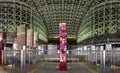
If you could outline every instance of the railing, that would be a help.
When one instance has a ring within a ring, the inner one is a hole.
[[[2,50],[3,62],[2,61],[3,65],[9,65],[14,66],[21,67],[21,69],[22,69],[28,65],[32,65],[31,64],[33,65],[39,62],[46,62],[44,61],[51,62],[58,62],[59,64],[59,54],[58,50],[4,50],[3,52]],[[111,68],[116,66],[120,66],[120,49],[116,49],[112,50],[67,50],[67,61],[70,62],[85,62],[90,63],[94,65],[107,68]]]

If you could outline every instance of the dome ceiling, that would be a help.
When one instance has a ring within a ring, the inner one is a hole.
[[[30,4],[32,4],[35,8],[36,6],[36,8],[44,21],[44,23],[47,28],[48,34],[48,38],[58,38],[59,34],[59,23],[63,23],[62,22],[67,24],[68,28],[68,38],[75,38],[77,37],[77,33],[79,28],[78,28],[81,23],[84,16],[90,8],[96,5],[105,1],[106,0],[34,0],[30,2],[30,0],[27,2]]]

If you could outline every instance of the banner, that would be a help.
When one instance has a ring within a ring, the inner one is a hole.
[[[60,59],[59,70],[64,71],[68,70],[67,69],[67,62],[66,64],[67,60],[66,58],[67,56],[67,52],[66,54],[67,50],[67,28],[66,23],[60,23],[59,26],[59,33],[60,47]]]

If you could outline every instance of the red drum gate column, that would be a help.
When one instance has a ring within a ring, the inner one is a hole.
[[[6,39],[6,32],[2,32],[0,35],[0,65],[2,65],[2,50],[4,50],[4,47]]]
[[[66,54],[67,48],[67,28],[66,23],[60,23],[59,26],[59,33],[60,47],[60,57],[59,70],[62,71],[66,71],[67,69],[67,62],[66,58],[67,52]]]

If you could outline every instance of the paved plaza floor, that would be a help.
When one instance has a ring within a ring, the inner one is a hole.
[[[94,68],[91,66],[85,63],[79,62],[73,62],[67,63],[67,69],[68,67],[67,71],[60,71],[59,68],[59,63],[57,62],[41,62],[41,63],[34,65],[28,65],[23,69],[22,69],[19,67],[14,67],[12,68],[3,66],[3,69],[1,66],[0,73],[120,73],[120,68],[116,69],[106,70],[103,71],[99,69],[95,68]]]

